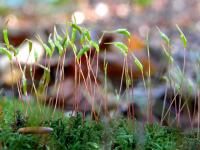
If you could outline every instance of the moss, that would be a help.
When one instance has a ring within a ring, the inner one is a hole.
[[[101,138],[103,127],[101,123],[97,123],[93,121],[83,121],[81,115],[79,114],[78,113],[76,117],[72,117],[67,121],[62,119],[54,120],[50,122],[50,126],[54,129],[54,131],[52,135],[52,141],[54,149],[80,149],[91,149],[91,150],[95,149],[99,149],[100,145]]]
[[[41,106],[42,112],[35,103],[26,104],[18,101],[13,101],[1,100],[0,105],[2,110],[1,124],[0,124],[3,129],[0,133],[0,141],[2,146],[5,150],[9,149],[13,150],[18,149],[22,150],[25,149],[52,149],[59,150],[61,149],[66,150],[71,149],[75,150],[82,149],[90,150],[99,149],[124,150],[142,149],[151,150],[186,150],[199,149],[200,145],[200,141],[196,134],[193,133],[189,134],[183,134],[179,129],[163,126],[156,124],[152,125],[148,124],[143,128],[139,125],[123,118],[112,119],[108,122],[104,122],[100,121],[98,122],[88,119],[83,120],[82,114],[78,113],[76,116],[66,117],[65,118],[61,112],[55,112],[55,117],[51,117],[53,110],[48,107]],[[53,132],[48,136],[38,135],[22,135],[17,132],[18,129],[27,126],[48,126],[53,128]]]
[[[112,149],[119,150],[117,149],[122,149],[131,150],[136,148],[136,139],[134,129],[133,131],[130,127],[129,129],[128,122],[126,120],[122,119],[123,120],[119,120],[116,122],[117,121],[113,121],[114,125],[112,125],[110,130],[113,132],[113,136],[111,137],[115,137],[112,140]]]
[[[158,124],[153,124],[155,125],[146,125],[146,130],[145,134],[146,138],[145,146],[144,146],[146,150],[153,150],[151,149],[158,150],[174,150],[178,149],[179,143],[180,145],[181,134],[179,130],[177,129],[172,128],[163,126],[159,126]]]
[[[182,141],[182,145],[180,146],[181,150],[200,150],[200,137],[196,136],[199,134],[195,133],[189,133],[191,134],[182,135],[183,137]]]
[[[26,126],[36,126],[40,125],[43,121],[50,120],[52,117],[53,109],[49,108],[51,107],[46,107],[40,104],[37,104],[33,102],[27,103],[17,100],[0,100],[1,114],[1,120],[0,128],[10,128],[13,124],[15,127],[17,123],[21,124],[23,122],[16,122],[20,120],[24,122],[20,127],[25,126],[26,123]],[[62,117],[62,113],[58,111],[56,111],[54,116],[55,120],[56,118],[60,118],[61,115]]]
[[[44,146],[44,145],[40,143],[40,141],[39,137],[31,135],[23,135],[16,132],[13,132],[9,130],[5,130],[2,132],[0,132],[0,139],[3,149],[4,150],[27,150],[41,149],[46,146]]]

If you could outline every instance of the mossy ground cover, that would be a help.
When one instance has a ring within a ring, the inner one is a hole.
[[[62,113],[57,111],[53,118],[52,115],[53,111],[51,108],[42,106],[39,108],[37,104],[31,103],[30,105],[17,101],[0,100],[1,112],[1,131],[0,133],[1,149],[8,150],[46,149],[46,150],[50,149],[78,150],[83,149],[88,150],[101,149],[124,150],[141,149],[152,150],[174,150],[181,149],[190,150],[194,149],[198,150],[200,146],[200,141],[196,134],[191,133],[186,135],[178,129],[157,125],[159,124],[148,125],[142,125],[136,122],[136,120],[133,126],[132,120],[123,118],[113,119],[106,121],[95,121],[88,118],[83,118],[80,113],[74,116],[68,117],[64,117]],[[53,132],[51,134],[47,135],[20,134],[17,130],[22,127],[29,127],[31,126],[44,126],[53,128]]]

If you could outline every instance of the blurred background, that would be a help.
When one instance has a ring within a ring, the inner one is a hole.
[[[190,96],[191,108],[194,109],[195,98],[198,92],[198,88],[197,81],[199,72],[197,68],[194,64],[198,64],[200,56],[200,1],[198,0],[100,0],[15,0],[0,0],[0,27],[2,31],[4,25],[8,27],[10,41],[13,45],[22,49],[27,49],[24,39],[34,39],[38,33],[46,41],[50,33],[53,32],[53,27],[56,26],[60,29],[65,29],[65,23],[72,20],[74,15],[78,24],[91,30],[91,34],[94,39],[98,39],[102,31],[114,30],[120,28],[126,28],[132,33],[129,45],[130,51],[135,53],[139,57],[143,64],[148,63],[147,59],[146,48],[147,44],[146,42],[147,34],[149,34],[149,41],[152,63],[150,64],[152,67],[152,96],[155,101],[154,106],[161,109],[166,88],[169,89],[161,79],[166,73],[171,72],[175,82],[180,82],[180,69],[183,65],[184,53],[183,46],[179,37],[179,33],[175,25],[178,24],[186,36],[188,41],[187,54],[187,58],[185,78],[186,91],[193,89]],[[121,78],[121,73],[123,66],[123,60],[120,61],[120,56],[113,53],[108,54],[107,60],[110,64],[109,74],[112,80],[113,75],[115,81],[111,81],[112,85],[109,91],[110,97],[108,98],[112,104],[112,99],[116,100],[118,95],[116,95],[117,84]],[[134,98],[130,100],[130,103],[134,102],[138,116],[145,115],[140,112],[142,108],[147,102],[147,95],[144,94],[144,89],[140,74],[134,70],[136,75],[135,79],[135,84],[129,92],[134,91]],[[156,27],[158,27],[171,38],[171,51],[175,59],[175,66],[166,71],[167,65],[164,60],[162,48],[162,41]],[[11,83],[8,72],[5,74],[6,63],[4,58],[0,58],[1,90],[2,95],[8,96],[11,92],[8,91],[14,83]],[[63,86],[68,89],[72,89],[73,83],[69,72]],[[106,35],[104,41],[109,42],[120,38],[113,35]],[[66,94],[60,96],[67,99],[69,103],[73,90],[69,90]],[[125,114],[128,106],[121,105],[121,112]],[[15,70],[16,82],[21,78],[20,73]],[[25,52],[18,58],[22,63],[25,58]],[[154,114],[159,118],[160,111],[155,110]],[[41,47],[34,43],[38,50],[42,51]],[[171,99],[173,93],[169,92],[169,102]],[[189,117],[186,112],[184,120]],[[1,33],[0,38],[1,44],[3,41]],[[183,121],[183,123],[188,124],[188,122]]]
[[[32,37],[36,33],[47,33],[52,30],[53,25],[64,25],[66,21],[71,21],[73,14],[77,19],[77,23],[87,27],[94,31],[111,30],[119,28],[126,28],[134,35],[136,39],[140,39],[144,40],[146,38],[147,32],[151,31],[151,42],[152,46],[160,46],[160,40],[157,32],[155,32],[157,26],[171,38],[173,38],[172,43],[178,43],[175,30],[175,24],[178,24],[186,34],[189,42],[189,47],[193,49],[198,49],[198,33],[200,29],[200,18],[199,14],[200,10],[200,2],[197,0],[189,0],[191,1],[183,0],[109,0],[42,0],[44,1],[36,0],[0,0],[0,26],[1,28],[6,24],[12,32],[11,38],[16,38],[13,36],[21,35],[13,44],[17,45],[27,37]],[[176,49],[180,46],[175,45]],[[193,33],[192,37],[190,33]]]

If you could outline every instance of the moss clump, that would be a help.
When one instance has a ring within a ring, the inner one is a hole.
[[[180,146],[181,142],[181,133],[176,129],[171,128],[162,126],[157,125],[159,124],[155,124],[153,125],[146,125],[146,130],[145,134],[146,138],[145,144],[144,146],[146,150],[175,150]]]
[[[196,136],[199,134],[197,133],[191,133],[189,134],[183,135],[183,140],[182,144],[180,148],[182,150],[200,150],[200,137]]]
[[[138,149],[155,150],[198,150],[200,146],[200,139],[194,133],[188,134],[184,134],[178,129],[169,127],[161,126],[157,124],[149,125],[148,123],[145,127],[140,125],[138,126],[134,123],[123,118],[113,119],[104,122],[102,121],[97,122],[90,119],[83,119],[82,114],[79,113],[74,116],[66,117],[60,112],[56,112],[54,117],[51,116],[53,110],[48,107],[41,106],[41,110],[35,103],[30,103],[30,105],[16,101],[12,102],[3,100],[0,103],[2,113],[1,119],[0,142],[0,149],[9,150],[31,150],[40,149],[45,150],[49,149],[60,150],[60,149],[67,150],[71,149],[76,150],[82,149],[91,150],[99,149],[122,150],[140,150]],[[34,135],[32,134],[24,135],[17,132],[18,129],[27,126],[45,126],[53,128],[53,132],[47,136],[41,135]]]
[[[52,118],[53,109],[49,107],[44,106],[40,104],[37,104],[33,102],[28,103],[17,100],[10,100],[4,99],[6,100],[0,100],[0,128],[4,128],[3,129],[7,128],[11,128],[15,127],[17,130],[19,127],[32,126],[36,126],[41,125],[41,123]],[[61,115],[62,117],[62,113],[58,111],[56,111],[54,117],[54,119],[60,118]]]
[[[112,137],[113,137],[111,141],[112,141],[111,144],[112,142],[111,148],[116,150],[120,149],[131,150],[136,148],[136,142],[137,144],[134,128],[129,127],[128,125],[128,121],[123,119],[119,119],[121,120],[113,120],[110,127],[110,131],[112,132]]]
[[[3,150],[33,150],[38,149],[36,150],[43,149],[46,147],[46,146],[40,142],[40,138],[38,136],[30,135],[23,135],[16,132],[12,132],[11,130],[5,130],[1,132],[0,133],[0,139],[1,145]],[[47,150],[47,148],[45,149]]]
[[[104,126],[100,123],[101,122],[97,123],[93,121],[83,121],[81,114],[77,114],[77,116],[72,116],[68,121],[61,119],[56,120],[52,120],[50,123],[50,128],[51,126],[54,130],[53,134],[52,135],[52,141],[54,149],[61,149],[65,150],[70,149],[88,149],[86,150],[92,149],[90,150],[98,149],[100,148],[100,144],[103,127]]]

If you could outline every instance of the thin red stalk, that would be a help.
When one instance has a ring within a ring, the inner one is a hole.
[[[163,118],[166,104],[167,92],[167,88],[165,89],[164,102],[162,110],[162,113],[161,120],[160,124],[163,125],[164,118],[163,120]]]
[[[87,77],[91,90],[92,93],[92,88],[93,88],[90,75],[90,71],[93,69],[90,69],[90,54],[88,59],[88,57],[86,54],[86,60],[88,73]],[[94,92],[93,94],[91,93],[92,107],[92,112],[94,116],[96,121],[98,120],[96,114],[94,106],[95,102],[94,97]]]
[[[74,95],[74,110],[76,114],[77,112],[77,100],[78,102],[77,98],[78,98],[76,94],[77,94],[77,65],[78,63],[76,57],[76,53],[74,59],[75,65],[74,63],[75,66],[74,75],[75,73],[74,77],[75,75],[74,84],[74,92],[75,90]],[[80,61],[80,63],[81,63],[81,62]],[[79,74],[80,74],[80,73],[79,72]]]
[[[121,94],[122,88],[123,80],[125,69],[125,64],[124,66],[125,62],[125,59],[127,58],[124,58],[123,67],[121,79],[120,87],[119,94]]]
[[[178,121],[178,125],[180,122],[181,109],[182,97],[183,89],[181,92],[181,93],[179,101],[179,105],[178,118],[177,117]],[[184,47],[184,55],[183,66],[183,70],[182,68],[183,76],[185,72],[186,58],[186,50]],[[182,88],[182,85],[184,81],[182,79],[181,86],[181,90]]]
[[[58,79],[59,81],[57,84],[59,85],[55,87],[57,87],[56,100],[54,107],[53,115],[52,115],[53,117],[58,104],[58,100],[59,96],[58,98],[60,89],[62,78],[62,72],[61,68],[62,66],[61,65],[62,61],[61,63],[62,59],[62,56],[61,59],[59,55],[59,57],[58,67],[59,65],[58,69],[59,73],[60,71]],[[58,74],[57,73],[57,75],[58,75]]]
[[[149,50],[150,52],[149,47],[149,32],[147,35],[147,49],[148,63],[148,95],[149,109],[149,119],[150,123],[153,123],[153,117],[152,106],[153,108],[152,103],[152,99],[151,84],[151,68],[150,63],[151,65],[150,56]]]
[[[64,72],[65,74],[64,69],[64,64],[65,62],[66,50],[63,56],[62,70],[62,80],[64,80]],[[63,98],[62,97],[62,101],[63,107],[62,105],[63,116],[64,118],[64,111],[65,101],[64,103],[65,99]]]
[[[163,121],[168,114],[173,104],[176,100],[176,98],[178,94],[179,93],[177,93],[170,104],[170,105],[167,110],[163,118]]]
[[[199,138],[200,126],[200,108],[199,110],[200,106],[200,91],[198,91],[198,133],[197,134]]]

